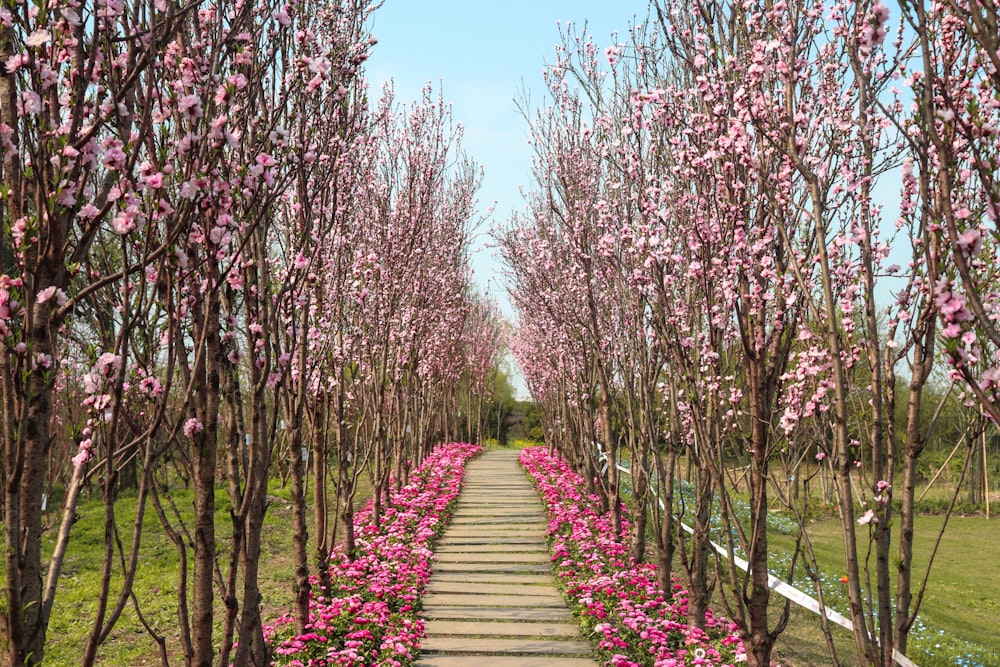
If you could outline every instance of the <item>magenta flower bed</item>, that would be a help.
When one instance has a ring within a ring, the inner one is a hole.
[[[352,564],[339,546],[334,551],[330,571],[335,593],[330,600],[311,598],[311,621],[306,634],[296,635],[293,617],[289,614],[279,618],[273,627],[265,627],[265,634],[273,648],[275,659],[271,665],[294,667],[320,667],[336,665],[375,665],[398,666],[413,664],[424,631],[423,622],[417,615],[430,572],[433,540],[442,533],[460,491],[466,462],[482,450],[478,445],[452,443],[437,448],[411,476],[410,484],[392,496],[390,504],[384,511],[381,526],[372,524],[370,503],[355,516],[358,556]]]
[[[683,588],[675,585],[673,601],[666,601],[657,587],[655,565],[631,563],[627,554],[627,544],[614,541],[610,516],[601,513],[598,499],[585,493],[585,482],[560,459],[549,456],[543,447],[522,450],[519,461],[535,482],[549,511],[548,533],[557,580],[579,617],[583,633],[595,640],[598,653],[605,665],[621,666],[676,667],[683,665],[729,665],[746,660],[742,645],[731,622],[711,615],[707,620],[707,632],[689,628],[687,622],[687,600]]]

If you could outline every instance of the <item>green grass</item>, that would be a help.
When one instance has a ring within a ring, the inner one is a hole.
[[[963,642],[979,645],[986,651],[985,664],[994,664],[1000,653],[1000,636],[995,632],[996,620],[1000,615],[1000,571],[992,561],[1000,540],[1000,519],[987,520],[984,516],[955,516],[950,520],[928,580],[927,590],[919,613],[925,627],[914,629],[914,641],[908,653],[921,667],[936,664],[956,664],[955,655],[963,655]],[[837,581],[844,571],[843,544],[839,520],[829,519],[809,523],[809,532],[825,581]],[[914,585],[918,585],[924,574],[935,537],[943,522],[943,516],[918,516],[915,524]],[[771,553],[778,554],[793,548],[793,539],[786,535],[771,535],[770,540]],[[795,661],[796,646],[801,644],[793,633],[779,641],[783,652]],[[812,626],[816,642],[822,642],[816,614],[805,614],[800,622]],[[844,648],[838,652],[849,659],[853,654],[853,645],[845,632]],[[834,584],[834,598],[843,596]],[[893,534],[893,544],[898,546],[898,531]],[[799,586],[811,594],[807,584],[800,582]],[[943,656],[949,650],[957,651],[953,655]],[[806,627],[804,636],[810,636],[810,630]],[[796,664],[816,664],[811,661]],[[871,564],[874,576],[874,557]]]
[[[1000,666],[1000,634],[995,632],[996,619],[1000,618],[1000,572],[993,560],[1000,537],[1000,503],[994,500],[994,517],[988,521],[977,506],[964,507],[950,519],[928,580],[928,586],[920,610],[920,616],[911,633],[907,654],[921,667],[972,665]],[[827,604],[843,613],[847,613],[846,590],[838,581],[844,573],[843,540],[839,521],[832,506],[821,506],[814,495],[808,527],[823,579]],[[792,605],[791,619],[785,633],[779,637],[776,649],[784,664],[800,666],[829,664],[830,660],[818,615]],[[944,519],[943,513],[917,516],[915,527],[915,551],[913,587],[919,586],[927,566],[928,558]],[[794,523],[785,515],[774,513],[770,525],[769,547],[772,573],[783,578],[782,560],[794,546]],[[833,625],[833,635],[838,657],[844,666],[857,665],[856,649],[850,632]],[[955,488],[940,484],[928,494],[923,503],[934,513],[946,506]],[[772,623],[778,619],[785,599],[775,593],[772,597]],[[794,584],[815,598],[812,582],[800,575]],[[897,559],[899,536],[897,523],[893,536],[893,557]],[[717,588],[715,607],[721,614],[726,612]],[[858,540],[866,547],[867,533],[859,527]],[[871,559],[871,574],[874,579],[874,553]]]
[[[96,612],[104,547],[103,507],[99,500],[80,502],[78,521],[74,524],[49,627],[45,665],[57,666],[78,664]],[[134,587],[143,614],[158,633],[166,637],[172,665],[181,661],[177,615],[179,557],[176,548],[163,532],[150,502],[145,515],[139,566]],[[280,488],[278,480],[272,480],[262,542],[261,587],[264,620],[269,621],[290,610],[293,602],[294,559],[292,553],[292,515],[288,488]],[[115,628],[98,652],[98,664],[114,667],[160,664],[157,645],[141,625],[130,602]],[[225,568],[231,535],[228,497],[224,489],[216,492],[218,548]],[[117,522],[127,549],[136,505],[135,496],[123,495],[116,503]],[[188,522],[192,514],[192,493],[184,490],[171,490],[173,500]],[[112,605],[121,586],[122,578],[118,572],[111,583]],[[55,527],[46,536],[43,559],[50,554],[55,534]],[[221,635],[222,604],[216,604],[216,641]],[[358,496],[358,503],[371,494],[365,480]]]
[[[993,628],[1000,613],[1000,569],[992,562],[1000,539],[1000,517],[987,521],[984,516],[952,517],[931,575],[921,614],[927,628],[920,632],[933,653],[935,643],[942,643],[946,655],[949,642],[968,641],[1000,655],[1000,637]],[[81,502],[53,611],[45,665],[78,665],[83,644],[93,622],[103,549],[103,510],[99,501]],[[166,639],[174,664],[179,658],[176,606],[178,560],[176,550],[161,530],[151,507],[146,513],[141,562],[134,590],[149,621]],[[262,587],[265,620],[270,620],[291,609],[293,572],[291,512],[287,488],[282,489],[273,481],[263,540]],[[99,664],[115,667],[159,664],[156,645],[142,628],[130,604],[108,641],[99,650]],[[799,666],[830,664],[816,614],[794,608],[789,629],[778,640],[777,653],[782,663]],[[835,582],[843,572],[842,541],[838,519],[830,518],[812,521],[808,527],[826,579]],[[931,543],[944,518],[940,516],[920,516],[917,521],[916,579],[922,576]],[[135,499],[124,495],[115,507],[124,540],[129,539],[135,508]],[[848,632],[835,628],[839,657],[845,666],[858,664]],[[911,650],[910,654],[921,667],[957,664],[952,657],[940,658]],[[228,526],[228,497],[221,490],[217,496],[219,533],[223,536]],[[776,556],[791,548],[794,540],[786,535],[771,535],[771,550]],[[176,489],[173,493],[178,508],[190,515],[191,493]],[[775,619],[783,599],[775,594]],[[112,594],[120,588],[120,578],[112,583]],[[358,497],[366,498],[370,491],[364,486]],[[219,550],[224,554],[227,546],[223,541]]]
[[[480,444],[487,449],[510,449],[521,450],[529,447],[544,446],[544,442],[528,439],[512,439],[507,442],[506,446],[502,444],[494,438],[487,438]]]

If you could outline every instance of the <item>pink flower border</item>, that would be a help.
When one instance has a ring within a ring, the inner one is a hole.
[[[597,652],[604,664],[622,667],[678,667],[682,665],[730,665],[747,660],[734,624],[710,613],[706,620],[707,632],[688,626],[686,592],[675,581],[673,599],[666,601],[658,589],[655,564],[632,562],[627,556],[628,544],[614,541],[610,515],[600,512],[599,500],[585,492],[585,482],[563,460],[550,456],[543,447],[522,450],[519,462],[535,483],[548,509],[549,518],[548,533],[557,581],[579,618],[583,632],[595,641]]]
[[[294,635],[294,618],[286,613],[273,626],[264,626],[265,634],[275,653],[272,665],[280,667],[325,667],[335,665],[381,665],[400,667],[414,663],[424,632],[423,622],[418,616],[421,599],[431,572],[432,544],[444,529],[461,488],[467,461],[481,451],[481,446],[464,443],[451,443],[437,448],[412,475],[408,485],[393,495],[378,527],[371,520],[371,504],[366,505],[355,517],[358,552],[355,562],[348,561],[340,545],[333,551],[330,572],[336,594],[329,600],[312,597],[309,630],[303,635]]]

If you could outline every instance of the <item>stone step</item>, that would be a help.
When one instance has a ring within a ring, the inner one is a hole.
[[[508,505],[499,508],[486,505],[473,505],[469,506],[459,505],[451,516],[455,519],[471,516],[490,516],[501,517],[524,516],[543,521],[547,520],[548,514],[539,510],[535,505],[526,505]]]
[[[469,572],[451,572],[436,570],[431,579],[429,586],[436,582],[485,583],[501,583],[515,585],[551,585],[553,580],[550,573],[539,574],[525,573],[504,573],[473,571]]]
[[[478,622],[462,621],[430,620],[425,623],[425,632],[429,635],[464,636],[464,635],[483,636],[514,637],[524,636],[554,638],[558,637],[575,639],[579,639],[579,627],[571,623],[523,622],[496,622],[482,621]]]
[[[496,538],[506,538],[515,537],[536,539],[545,544],[546,534],[545,530],[534,526],[524,526],[516,527],[512,526],[504,530],[495,530],[484,531],[481,527],[469,526],[459,526],[449,530],[445,536],[445,539],[456,538],[473,538],[477,539]]]
[[[445,536],[437,542],[438,548],[444,547],[457,546],[484,545],[488,544],[501,545],[516,545],[533,546],[540,545],[545,549],[545,541],[530,535],[525,536],[509,535],[504,536],[492,535],[469,535],[464,537]]]
[[[477,543],[461,545],[445,544],[440,544],[434,550],[436,554],[477,553],[538,553],[548,555],[548,550],[544,545],[534,544],[504,544],[493,542]]]
[[[506,525],[519,524],[526,524],[534,526],[541,520],[539,516],[521,515],[507,516],[503,517],[485,514],[481,515],[470,515],[460,516],[456,514],[451,520],[450,525],[459,526],[463,526],[472,524],[483,525],[501,524]]]
[[[421,646],[421,653],[457,653],[465,655],[474,654],[521,654],[566,655],[577,657],[589,657],[592,652],[591,646],[578,639],[574,640],[550,640],[464,637],[458,638],[434,636],[424,639]]]
[[[500,552],[496,551],[482,552],[452,552],[448,551],[437,555],[437,563],[474,563],[497,564],[517,563],[532,564],[547,564],[551,563],[551,558],[547,552]]]
[[[545,508],[535,490],[516,500],[508,497],[502,501],[498,501],[494,498],[490,498],[488,494],[484,494],[482,498],[478,498],[471,495],[459,499],[458,503],[455,505],[456,509],[473,508],[487,510],[506,511],[529,507],[534,509]],[[506,493],[502,491],[497,493]]]
[[[541,656],[490,656],[488,663],[484,661],[472,664],[488,665],[490,667],[596,667],[596,662],[590,659]],[[469,657],[461,655],[432,655],[421,657],[417,663],[422,667],[471,667]]]
[[[515,607],[498,606],[493,607],[445,606],[425,606],[421,613],[424,618],[432,620],[468,620],[473,619],[491,621],[535,621],[569,623],[573,623],[573,617],[565,606],[561,608]]]
[[[542,584],[488,583],[480,583],[464,581],[443,581],[435,579],[428,584],[427,593],[446,593],[475,595],[479,594],[488,595],[492,594],[518,596],[542,596],[562,600],[562,597],[556,589],[550,585]]]
[[[481,594],[447,593],[426,593],[423,598],[423,609],[431,609],[436,606],[453,607],[461,606],[476,607],[509,607],[566,608],[566,603],[561,597],[540,595],[500,594]]]
[[[505,564],[474,562],[438,562],[433,567],[433,572],[485,572],[517,574],[545,574],[551,578],[551,568],[540,564],[531,564],[511,563]]]

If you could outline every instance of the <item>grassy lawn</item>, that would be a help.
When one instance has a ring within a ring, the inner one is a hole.
[[[49,629],[45,665],[77,665],[96,612],[104,545],[103,508],[99,500],[81,502],[56,597]],[[178,582],[179,560],[176,548],[163,532],[150,503],[145,515],[140,560],[134,590],[146,620],[158,633],[166,637],[172,665],[181,663],[176,603]],[[272,480],[262,546],[261,585],[265,622],[291,610],[295,561],[292,554],[292,515],[288,488],[281,489],[277,480]],[[157,645],[143,628],[130,602],[116,627],[99,651],[98,664],[119,667],[160,664]],[[134,497],[124,496],[116,504],[117,522],[127,549],[136,505]],[[218,532],[223,536],[229,533],[229,501],[224,489],[216,493]],[[190,519],[192,493],[181,490],[171,491],[176,507]],[[121,577],[115,577],[111,583],[112,607],[121,585]],[[46,556],[50,552],[55,532],[53,528],[44,547]],[[218,545],[219,553],[227,556],[229,545],[223,538]],[[371,494],[365,482],[358,496],[360,502]],[[224,608],[219,604],[215,612],[218,619]],[[217,633],[221,633],[221,625],[217,624]]]
[[[954,516],[950,520],[930,574],[920,613],[925,628],[915,630],[913,649],[927,648],[929,652],[911,650],[907,653],[921,666],[937,664],[957,664],[952,657],[945,658],[942,653],[965,642],[978,645],[994,655],[985,659],[985,664],[995,664],[1000,652],[1000,634],[996,633],[996,623],[1000,615],[1000,571],[992,561],[1000,540],[1000,519],[988,520],[982,516]],[[843,571],[843,544],[838,519],[811,522],[808,529],[826,582],[837,582]],[[818,630],[818,617],[810,613],[799,613],[789,635],[779,640],[782,652],[797,664],[819,664],[805,655],[795,658],[807,637],[813,648],[823,648],[823,639]],[[934,540],[943,523],[943,516],[921,516],[916,519],[914,573],[915,584],[923,577]],[[771,553],[778,554],[793,548],[793,539],[782,534],[770,537]],[[847,633],[837,633],[845,637],[838,655],[853,661],[853,645]],[[842,597],[834,584],[834,597]],[[898,532],[892,542],[898,545]],[[809,593],[805,583],[799,583]]]
[[[957,664],[953,656],[962,654],[961,650],[948,651],[962,642],[977,644],[993,656],[982,664],[1000,666],[1000,635],[994,629],[1000,614],[1000,570],[993,561],[1000,538],[1000,517],[987,521],[983,515],[951,518],[931,574],[920,615],[926,627],[918,632],[920,640],[933,654],[937,642],[945,647],[934,655],[912,649],[908,652],[921,667]],[[104,546],[102,505],[97,501],[81,503],[50,625],[46,665],[78,665],[83,644],[93,622]],[[151,508],[146,514],[140,566],[134,588],[148,622],[165,637],[175,665],[180,663],[176,609],[178,559],[176,549],[163,533]],[[291,512],[287,488],[281,489],[276,480],[272,485],[263,541],[262,589],[266,622],[291,609],[293,572]],[[112,666],[159,665],[156,645],[142,627],[131,604],[99,653],[99,664]],[[829,664],[829,657],[816,615],[793,606],[792,621],[778,642],[777,655],[782,664],[800,666]],[[837,581],[843,572],[843,550],[838,519],[813,520],[808,527],[831,596],[842,599]],[[916,526],[917,544],[915,579],[921,579],[933,541],[944,519],[940,516],[920,516]],[[123,541],[129,540],[135,508],[134,499],[126,496],[117,501],[116,510]],[[857,665],[852,638],[846,631],[834,628],[838,655],[844,666]],[[776,534],[771,536],[771,553],[778,559],[793,546],[793,537]],[[217,496],[219,532],[224,533],[228,523],[228,497],[221,490]],[[190,513],[191,495],[179,489],[172,494],[179,511]],[[775,594],[773,619],[777,617],[784,599]],[[359,494],[359,502],[370,494],[366,485]],[[111,588],[113,597],[121,585],[117,578]],[[715,606],[721,613],[725,610],[719,599]],[[811,594],[806,582],[797,585]],[[221,543],[219,553],[225,553],[228,545]]]

